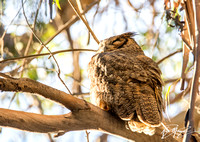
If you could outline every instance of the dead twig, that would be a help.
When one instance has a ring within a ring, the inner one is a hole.
[[[89,91],[88,93],[73,93],[72,95],[77,97],[82,96],[90,95]]]
[[[78,8],[81,14],[82,13],[83,13],[83,8],[81,0],[76,0],[77,6],[78,4]],[[89,44],[90,40],[90,32],[88,30],[88,37],[87,46]],[[88,22],[86,18],[85,14],[83,14],[83,18],[86,20],[86,21],[88,25]]]
[[[27,58],[36,58],[37,57],[50,55],[50,53],[42,53],[43,54],[38,54],[30,55],[19,57],[7,59],[0,61],[0,63],[2,63],[10,61],[14,61]],[[86,52],[84,51],[96,52],[96,50],[88,49],[66,49],[68,50],[63,50],[52,52],[51,53],[53,55],[61,53],[69,52],[73,51],[74,52],[78,51],[79,52]]]
[[[176,81],[181,77],[177,78],[169,79],[164,80],[164,84],[166,84],[171,83]]]
[[[79,19],[78,16],[74,16],[62,26],[57,30],[57,32],[46,41],[45,40],[44,45],[46,45],[50,42],[58,35],[64,30],[67,29]],[[99,0],[97,0],[93,2],[84,10],[84,12],[80,14],[84,14],[90,10],[95,4],[99,3]],[[40,48],[37,53],[40,53],[44,47],[44,46],[41,45]]]
[[[25,18],[26,22],[29,27],[29,28],[33,34],[35,38],[39,41],[39,43],[43,46],[49,51],[50,55],[50,57],[52,57],[56,64],[58,69],[57,72],[58,77],[62,83],[66,88],[70,94],[72,94],[70,90],[69,89],[60,76],[60,69],[57,61],[54,56],[54,54],[53,56],[49,48],[45,45],[44,44],[40,39],[34,32],[30,25],[26,16],[24,7],[23,0],[22,0],[22,4],[23,14]]]
[[[3,52],[4,44],[4,40],[3,40],[6,34],[9,27],[13,22],[17,16],[20,12],[22,8],[21,6],[20,8],[16,14],[7,27],[4,32],[0,39],[1,47],[1,52],[0,50],[2,56],[3,54],[4,50]],[[25,4],[27,0],[25,0],[24,2]],[[3,59],[3,55],[1,58]]]
[[[40,46],[38,52],[37,50],[38,55],[40,54],[44,47],[44,45],[46,45],[50,42],[59,34],[64,30],[67,29],[79,19],[78,16],[74,15],[73,17],[62,26],[57,30],[57,32],[46,41],[43,43],[45,44]],[[99,3],[99,0],[97,0],[93,2],[88,6],[87,7],[82,14],[83,14],[89,11],[94,5]],[[16,73],[21,67],[17,67],[19,68],[16,68],[14,72],[12,72],[12,74]],[[28,62],[27,60],[27,64],[31,61],[30,59]],[[19,57],[19,59],[21,59],[24,57]],[[1,62],[7,61],[8,60],[5,60]],[[64,49],[63,52],[65,52]],[[66,52],[68,52],[67,50]]]
[[[82,16],[80,12],[73,3],[73,2],[70,1],[72,0],[68,0],[69,3],[74,11],[78,16],[84,23],[89,31],[90,32],[97,43],[98,45],[99,43],[99,41],[94,33],[90,27],[87,22]]]
[[[32,41],[33,39],[33,33],[34,32],[32,32],[30,36],[25,50],[24,55],[25,57],[27,55]],[[35,31],[35,27],[37,18],[38,16],[39,10],[41,6],[42,0],[40,0],[39,5],[38,3],[38,8],[37,8],[35,16],[33,25],[32,26],[33,31],[34,31]],[[22,68],[20,77],[21,76],[22,77],[23,76],[23,72],[26,60],[24,59],[21,66]]]
[[[172,100],[170,100],[170,104],[171,104],[175,103],[181,99],[190,92],[191,86],[191,81],[193,80],[189,80],[188,83],[188,85],[186,89],[180,93],[178,94],[176,94],[175,98]]]
[[[178,53],[182,52],[182,49],[178,49],[178,50],[172,53],[171,53],[158,61],[157,60],[157,64],[159,64],[168,58]]]
[[[40,46],[38,52],[37,50],[38,55],[40,54],[44,47],[44,45],[46,45],[50,42],[59,34],[64,30],[67,29],[79,19],[78,16],[74,15],[73,17],[62,26],[57,30],[57,32],[46,41],[43,43],[45,44]],[[93,2],[88,6],[87,7],[82,14],[83,14],[89,11],[94,5],[99,3],[99,0],[97,0]],[[14,74],[22,67],[19,67],[15,69],[12,73],[13,74]],[[28,62],[27,60],[27,64],[31,61],[30,59]],[[7,61],[8,60],[5,60],[1,62]],[[22,57],[20,57],[18,58],[22,59]],[[64,49],[63,52],[65,52]]]
[[[139,12],[139,10],[141,10],[144,6],[144,4],[141,5],[137,8],[133,6],[130,0],[127,0],[128,5],[129,5],[134,11]]]
[[[87,132],[87,130],[84,132],[86,133],[87,141],[88,142],[89,142],[89,136],[90,132]]]

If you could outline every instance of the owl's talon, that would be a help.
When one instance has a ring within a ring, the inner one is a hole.
[[[109,105],[101,104],[100,103],[100,108],[106,111],[109,111],[110,110],[108,106]]]

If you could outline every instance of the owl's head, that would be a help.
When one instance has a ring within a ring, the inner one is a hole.
[[[115,50],[127,47],[128,46],[123,46],[126,44],[134,44],[134,42],[137,46],[137,44],[131,37],[135,36],[137,34],[134,32],[127,32],[129,33],[125,33],[120,35],[114,36],[104,40],[99,43],[99,48],[97,52],[99,53],[112,51]]]

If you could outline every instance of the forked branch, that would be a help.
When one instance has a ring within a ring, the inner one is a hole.
[[[163,140],[161,139],[162,135],[162,128],[156,128],[156,134],[152,136],[149,136],[142,133],[135,133],[125,128],[125,122],[119,119],[107,112],[102,110],[99,108],[83,100],[77,98],[58,90],[51,87],[30,79],[24,78],[20,79],[12,78],[2,74],[0,74],[1,78],[0,79],[0,90],[5,91],[18,91],[25,92],[36,93],[46,98],[50,99],[63,105],[67,108],[71,110],[71,113],[66,114],[62,115],[52,115],[54,116],[47,115],[43,115],[18,111],[11,110],[7,109],[0,109],[0,124],[1,126],[17,128],[22,130],[36,132],[44,133],[51,132],[65,132],[79,130],[98,130],[115,135],[128,139],[137,141],[141,140],[146,141],[177,141],[170,135]]]

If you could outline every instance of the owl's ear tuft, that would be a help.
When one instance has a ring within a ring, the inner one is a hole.
[[[128,32],[123,34],[122,35],[122,36],[127,38],[128,36],[130,38],[136,35],[139,35],[135,32]]]

